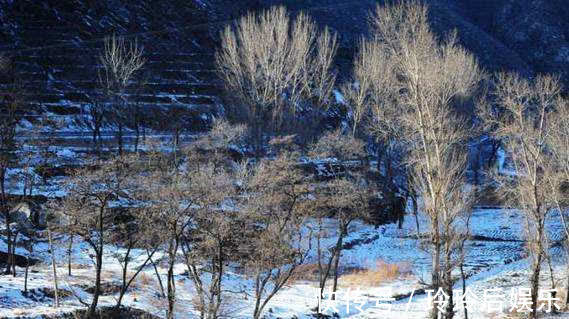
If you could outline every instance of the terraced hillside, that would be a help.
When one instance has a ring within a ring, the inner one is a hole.
[[[148,110],[180,109],[190,129],[200,130],[208,119],[201,114],[215,114],[218,110],[218,87],[214,79],[213,46],[207,27],[207,8],[196,1],[138,1],[25,0],[2,4],[0,19],[2,26],[0,33],[1,50],[11,61],[24,95],[23,99],[27,106],[26,111],[30,114],[44,113],[68,116],[80,113],[83,107],[102,98],[97,82],[100,65],[98,58],[104,46],[103,38],[111,34],[126,35],[144,47],[146,63],[136,81],[144,86],[133,84],[137,89],[130,92],[129,100]]]
[[[128,1],[104,0],[19,0],[0,3],[0,52],[10,57],[21,81],[29,115],[43,113],[70,118],[80,113],[82,108],[100,99],[101,95],[97,87],[98,56],[102,50],[104,37],[112,34],[127,35],[144,46],[147,63],[139,78],[145,85],[131,93],[130,100],[147,110],[182,110],[185,129],[202,130],[209,117],[222,111],[221,90],[214,71],[213,58],[219,29],[229,21],[248,11],[284,3],[293,13],[304,9],[322,26],[327,25],[339,33],[340,43],[338,64],[342,81],[348,76],[357,40],[368,32],[367,17],[381,0],[348,0],[344,1],[322,0],[174,0],[154,1],[150,0]],[[426,0],[431,7],[430,16],[433,28],[441,37],[455,28],[463,45],[477,56],[481,64],[489,71],[515,71],[528,76],[541,72],[559,73],[566,84],[569,83],[569,11],[561,0],[508,0],[490,1]]]

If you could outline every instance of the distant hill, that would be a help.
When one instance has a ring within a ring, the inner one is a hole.
[[[430,18],[434,31],[441,36],[456,28],[462,44],[476,55],[483,66],[490,71],[514,71],[529,76],[542,72],[549,73],[558,73],[569,89],[569,7],[566,0],[424,0],[430,7]],[[293,10],[306,9],[320,24],[330,26],[340,33],[343,48],[346,54],[353,47],[354,41],[367,32],[367,18],[377,5],[386,2],[373,0],[353,0],[349,1],[333,0],[252,0],[242,1],[240,11],[246,11],[245,7],[256,8],[279,4],[283,4]],[[232,0],[210,0],[214,7],[222,8]]]
[[[144,75],[149,82],[143,91],[135,94],[132,99],[150,107],[165,109],[174,106],[186,108],[192,115],[188,116],[189,125],[199,130],[204,124],[203,114],[214,115],[222,111],[220,104],[221,88],[214,72],[213,55],[218,39],[218,32],[227,22],[250,10],[256,10],[283,3],[294,12],[305,9],[321,25],[326,25],[339,32],[341,45],[338,62],[343,75],[348,74],[357,39],[368,33],[367,17],[381,1],[367,0],[145,0],[18,0],[0,2],[0,51],[12,59],[26,88],[27,100],[31,112],[51,112],[55,114],[77,114],[83,105],[90,103],[99,94],[96,89],[97,55],[101,52],[104,36],[114,33],[118,35],[133,35],[145,48],[148,62]],[[441,36],[455,28],[463,45],[474,53],[488,71],[513,71],[529,76],[542,72],[558,73],[569,88],[569,9],[564,0],[426,0],[431,7],[430,14],[433,29]]]

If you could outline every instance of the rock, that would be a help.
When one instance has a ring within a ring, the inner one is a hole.
[[[19,267],[26,267],[26,265],[29,259],[29,265],[33,265],[38,263],[41,261],[40,260],[23,256],[21,255],[15,254],[15,264]],[[9,254],[5,252],[0,251],[0,264],[6,264],[8,261]]]

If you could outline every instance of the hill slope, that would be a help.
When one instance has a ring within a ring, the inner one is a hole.
[[[344,76],[348,74],[357,39],[368,32],[367,17],[381,1],[369,0],[334,1],[330,0],[174,0],[154,1],[150,0],[128,1],[102,0],[20,0],[3,2],[0,6],[0,51],[11,58],[24,85],[28,111],[58,114],[78,114],[82,106],[93,102],[100,94],[97,89],[97,57],[102,49],[104,37],[110,34],[130,35],[144,46],[148,62],[143,76],[148,83],[143,90],[134,94],[130,99],[148,108],[167,109],[173,107],[181,107],[189,111],[187,126],[197,131],[208,121],[202,114],[214,115],[220,112],[220,87],[214,72],[213,57],[218,31],[225,23],[249,10],[254,10],[284,3],[294,12],[305,9],[320,25],[327,25],[339,32],[341,45],[338,62]],[[430,17],[434,31],[441,36],[456,28],[462,44],[476,55],[488,71],[515,71],[527,76],[542,72],[560,73],[565,83],[569,85],[569,11],[562,0],[427,0],[431,8]]]

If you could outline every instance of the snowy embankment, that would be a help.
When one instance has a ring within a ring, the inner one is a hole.
[[[329,314],[337,311],[341,318],[425,318],[428,295],[423,291],[421,283],[429,281],[430,255],[420,247],[413,215],[408,215],[402,229],[398,229],[396,224],[383,225],[378,228],[359,222],[353,223],[341,258],[342,274],[353,273],[353,269],[363,270],[372,269],[380,262],[397,265],[401,272],[398,277],[377,284],[365,284],[354,285],[340,277],[338,301],[334,304],[324,300],[322,307]],[[509,297],[510,289],[528,287],[528,261],[524,249],[523,218],[515,210],[478,210],[473,213],[471,228],[475,240],[468,242],[466,270],[468,275],[467,286],[472,293],[481,299],[470,311],[470,318],[494,318],[497,314],[486,309],[482,296],[485,289],[502,289],[505,296],[503,302],[504,317],[511,306]],[[91,254],[85,243],[75,242],[72,255],[72,276],[67,276],[67,240],[60,236],[56,248],[57,270],[63,297],[62,306],[57,310],[53,309],[52,284],[47,242],[35,244],[33,253],[19,246],[17,254],[32,256],[45,262],[30,268],[27,297],[23,293],[23,269],[18,268],[18,277],[0,276],[0,317],[33,317],[41,315],[54,315],[85,307],[79,301],[88,302],[90,297],[87,292],[92,287],[94,275]],[[304,279],[293,282],[282,290],[268,305],[266,314],[268,318],[310,318],[318,303],[317,282]],[[125,298],[124,304],[160,316],[164,316],[165,300],[160,297],[160,289],[153,267],[147,266],[139,276]],[[236,270],[227,274],[224,280],[230,293],[226,313],[236,318],[251,318],[254,300],[252,282],[241,272]],[[120,284],[120,264],[114,256],[116,248],[108,246],[106,250],[102,282],[109,288],[100,301],[102,306],[114,306],[118,293],[112,287]],[[193,287],[187,276],[184,264],[180,262],[176,267],[178,307],[179,318],[192,318],[195,313],[192,305]],[[554,277],[564,289],[564,257],[560,248],[553,248]],[[548,227],[552,240],[559,240],[562,233],[556,215],[551,215]],[[324,242],[328,245],[335,241],[336,227],[334,219],[325,222],[329,236]],[[549,289],[549,272],[545,264],[543,270],[542,287]],[[160,256],[156,255],[159,272],[165,282],[166,269],[160,265]],[[426,230],[428,223],[424,217],[420,216],[421,231]],[[5,243],[0,241],[0,250],[6,251]],[[142,252],[137,262],[142,262],[145,256]],[[459,281],[454,288],[463,289]],[[388,311],[387,303],[392,303],[392,310]],[[459,306],[458,316],[462,318],[462,310]],[[391,302],[386,302],[390,298],[398,299]],[[472,296],[471,303],[476,301]]]

